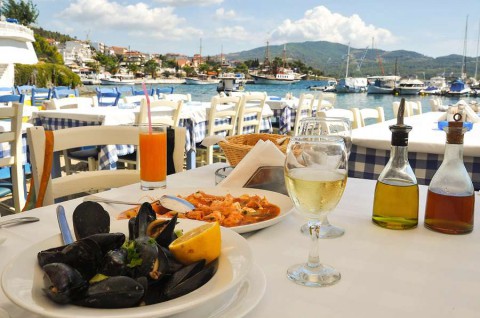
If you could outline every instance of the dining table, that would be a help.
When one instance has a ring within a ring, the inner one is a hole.
[[[245,307],[250,309],[224,316],[220,314],[214,317],[320,317],[427,317],[446,318],[456,317],[469,318],[478,317],[480,310],[478,291],[480,283],[480,231],[476,228],[468,235],[447,235],[432,231],[424,227],[424,214],[427,190],[427,186],[419,185],[419,227],[409,230],[390,230],[376,226],[371,220],[375,180],[348,178],[346,189],[339,204],[329,216],[330,223],[345,229],[345,234],[339,238],[319,240],[320,261],[337,268],[342,276],[338,283],[329,287],[317,288],[298,285],[287,279],[286,273],[288,266],[306,261],[311,240],[300,232],[300,227],[307,221],[293,211],[276,224],[254,231],[242,234],[251,250],[260,281],[265,282],[258,298],[245,297],[251,304],[228,303],[223,305]],[[0,271],[4,270],[11,261],[30,246],[55,235],[60,236],[55,212],[56,204],[24,212],[21,216],[34,216],[40,218],[39,222],[0,228],[0,235],[7,239],[0,247]],[[222,162],[167,176],[167,189],[196,188],[200,190],[215,186],[215,170],[226,166]],[[105,198],[127,200],[138,200],[142,197],[148,197],[152,192],[141,191],[138,183],[97,194]],[[35,318],[39,317],[14,304],[0,291],[0,307],[8,312],[11,318]],[[123,205],[102,203],[114,223],[118,214],[129,207]],[[83,199],[79,198],[62,203],[71,225],[73,210]],[[475,224],[480,221],[479,211],[480,203],[475,201]],[[213,300],[207,311],[219,311]],[[10,215],[0,218],[6,221],[19,215]],[[191,317],[208,317],[208,314],[197,315]]]
[[[438,128],[438,122],[446,120],[446,112],[429,112],[404,118],[405,124],[412,127],[408,139],[408,159],[419,184],[428,185],[442,162],[445,149],[446,133]],[[389,160],[391,143],[391,132],[388,127],[396,123],[396,119],[393,119],[352,130],[352,145],[349,160],[349,176],[376,180]],[[464,133],[463,156],[463,161],[476,190],[480,190],[480,123],[473,123],[473,129]]]

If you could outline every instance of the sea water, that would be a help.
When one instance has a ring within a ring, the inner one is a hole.
[[[443,105],[452,105],[462,99],[468,103],[477,99],[473,97],[454,97],[410,95],[399,96],[401,95],[385,94],[350,93],[352,94],[337,94],[335,108],[349,109],[354,107],[361,108],[370,108],[383,107],[386,120],[393,118],[393,102],[398,101],[403,97],[408,101],[420,101],[422,105],[422,111],[427,112],[431,111],[429,100],[435,97],[441,97]],[[310,86],[325,86],[327,82],[317,81],[301,81],[286,85],[271,85],[245,84],[245,92],[266,92],[268,96],[284,97],[289,93],[298,98],[303,93],[311,93],[316,94],[320,92],[308,90]],[[175,84],[148,84],[146,88],[157,87],[174,87],[174,93],[185,94],[190,93],[193,101],[209,102],[213,96],[217,95],[217,85],[197,85]],[[142,85],[135,85],[135,90],[140,90]],[[104,86],[112,88],[114,86]],[[90,86],[93,91],[94,87]],[[125,87],[122,89],[129,89]]]

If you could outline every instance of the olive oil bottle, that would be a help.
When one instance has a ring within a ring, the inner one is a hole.
[[[397,124],[389,127],[392,133],[390,159],[378,179],[375,190],[372,221],[379,226],[391,229],[401,230],[415,228],[418,223],[419,196],[417,180],[409,163],[408,158],[408,134],[413,127],[404,124],[403,119],[405,107],[405,101],[402,97],[397,117]]]

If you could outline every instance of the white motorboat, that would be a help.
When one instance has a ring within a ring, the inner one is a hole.
[[[463,96],[468,95],[472,92],[471,88],[460,79],[456,79],[451,83],[446,95],[451,96]]]
[[[418,95],[421,91],[425,89],[426,87],[423,81],[416,79],[403,79],[405,80],[401,80],[396,89],[399,95]]]
[[[276,85],[292,84],[300,81],[300,78],[296,77],[294,72],[290,70],[285,69],[280,72],[275,74],[250,74],[254,79],[255,84]]]
[[[373,76],[367,78],[368,82],[367,93],[370,94],[393,94],[397,82],[400,78],[400,76]]]
[[[122,85],[132,85],[136,84],[136,83],[133,76],[132,75],[122,74],[116,74],[110,77],[100,79],[100,84],[103,85],[117,85],[115,86]]]
[[[444,76],[436,76],[431,78],[425,83],[426,87],[427,88],[423,89],[420,93],[422,94],[431,95],[441,95],[448,91],[449,87]]]
[[[218,84],[220,81],[220,79],[211,77],[205,74],[199,74],[198,77],[186,77],[185,80],[185,84],[190,85],[209,85]]]
[[[218,78],[220,81],[217,87],[217,92],[224,92],[228,94],[232,92],[240,92],[244,91],[245,87],[244,86],[246,81],[245,76],[243,73],[236,73],[238,74],[230,73],[222,73]]]
[[[340,79],[337,85],[336,86],[336,92],[339,93],[357,93],[366,92],[368,83],[367,78],[355,77],[348,77],[346,78]]]
[[[326,85],[317,85],[309,86],[308,89],[311,90],[316,91],[331,92],[335,92],[337,81],[333,79],[326,81]]]

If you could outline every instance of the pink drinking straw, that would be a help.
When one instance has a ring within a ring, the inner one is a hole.
[[[150,101],[149,97],[145,83],[144,81],[142,84],[142,88],[145,95],[147,104],[148,124],[149,134],[152,134],[152,130],[151,113]]]

